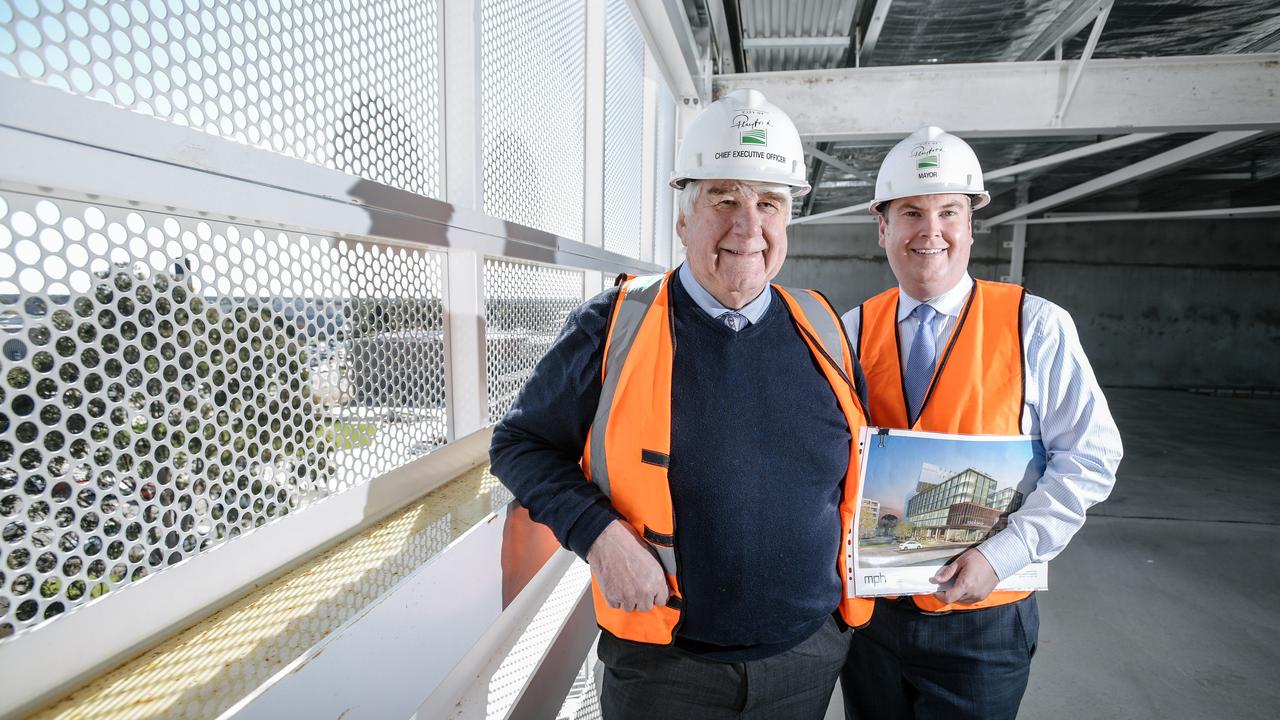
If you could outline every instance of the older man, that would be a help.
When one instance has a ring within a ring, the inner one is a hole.
[[[857,367],[837,315],[818,294],[769,285],[785,260],[791,197],[808,191],[800,140],[789,118],[756,91],[737,91],[710,105],[688,128],[671,185],[681,190],[677,232],[687,251],[687,262],[663,275],[635,278],[588,301],[571,313],[565,328],[493,434],[492,469],[534,516],[590,564],[604,673],[601,702],[606,717],[822,717],[847,652],[850,626],[865,623],[871,603],[848,598],[845,539],[850,533],[857,488],[856,438],[864,422]]]
[[[1026,592],[992,592],[998,582],[1034,562],[1047,561],[1059,553],[1085,521],[1086,508],[1108,497],[1122,452],[1119,435],[1067,312],[1018,286],[972,279],[968,272],[972,234],[972,212],[989,203],[977,157],[964,141],[933,126],[910,135],[888,153],[879,172],[871,209],[879,221],[879,242],[900,286],[875,296],[843,316],[867,376],[872,417],[879,426],[964,434],[1030,434],[1040,436],[1048,458],[1047,469],[1007,526],[939,571],[932,580],[940,586],[936,594],[876,601],[872,623],[853,640],[850,659],[841,680],[850,718],[1014,718],[1028,681],[1030,659],[1036,649],[1039,620],[1034,595]]]

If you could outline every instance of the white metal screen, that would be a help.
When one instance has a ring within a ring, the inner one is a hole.
[[[0,73],[31,80],[419,194],[440,196],[440,133],[439,4],[434,0],[233,1],[229,0],[8,0],[0,3]]]
[[[0,589],[0,634],[8,635],[162,569],[248,530],[402,464],[444,443],[446,433],[441,254],[6,192],[0,195],[0,342],[4,354],[0,382],[0,512],[4,539]]]

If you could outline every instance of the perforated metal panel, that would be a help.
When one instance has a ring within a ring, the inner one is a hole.
[[[488,691],[486,717],[499,718],[507,716],[544,655],[577,602],[584,588],[590,581],[590,569],[586,563],[576,558],[549,595],[546,601],[523,631],[516,643],[490,679]]]
[[[486,332],[486,372],[490,422],[497,422],[509,409],[519,391],[559,333],[569,312],[583,300],[584,277],[581,271],[487,258],[484,269],[484,285]]]
[[[0,525],[0,636],[13,634],[327,496],[367,480],[443,444],[446,435],[441,254],[0,191]]]
[[[641,234],[641,212],[643,204],[644,96],[645,47],[643,38],[624,0],[609,0],[606,18],[606,32],[604,174],[604,248],[638,259],[640,254]]]
[[[21,77],[416,193],[435,197],[440,194],[439,145],[440,136],[439,3],[433,0],[232,1],[228,0],[0,0],[0,73]]]
[[[481,0],[481,77],[484,208],[488,214],[576,240],[583,241],[585,56],[585,3],[560,0]]]

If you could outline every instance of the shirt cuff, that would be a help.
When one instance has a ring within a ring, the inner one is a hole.
[[[1006,528],[980,544],[977,549],[987,559],[1000,580],[1005,580],[1030,564],[1034,561],[1019,537]]]
[[[587,507],[573,524],[566,535],[566,545],[585,562],[588,552],[595,541],[608,525],[622,517],[607,502],[599,501]]]

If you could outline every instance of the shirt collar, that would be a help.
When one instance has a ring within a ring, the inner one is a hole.
[[[678,271],[680,282],[698,306],[711,317],[716,318],[731,310],[718,301],[704,288],[697,281],[686,263],[682,263]],[[752,324],[757,323],[767,310],[770,304],[772,294],[767,285],[765,291],[743,307],[736,311],[745,317]]]
[[[899,297],[897,321],[902,322],[918,306],[927,302],[939,313],[953,317],[958,317],[964,306],[966,300],[974,282],[970,275],[966,272],[961,279],[953,288],[938,296],[923,300],[915,299],[908,294],[899,286]]]

